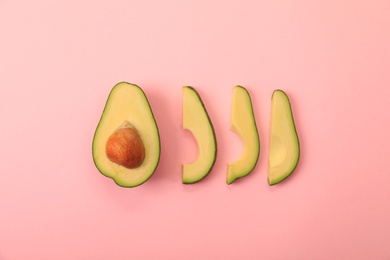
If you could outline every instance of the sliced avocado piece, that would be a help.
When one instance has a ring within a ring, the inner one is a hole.
[[[190,184],[198,182],[207,176],[213,167],[216,159],[217,151],[217,147],[214,129],[211,121],[199,94],[197,92],[193,87],[185,86],[183,89],[183,129],[189,130],[194,136],[197,142],[199,150],[198,157],[196,161],[190,164],[183,164],[182,169],[182,182],[185,184]]]
[[[281,90],[275,90],[272,96],[271,118],[270,131],[269,156],[269,160],[268,164],[269,168],[268,173],[268,181],[269,185],[273,185],[279,183],[289,176],[295,169],[298,163],[300,154],[300,147],[297,133],[294,122],[291,105],[287,95]]]
[[[114,180],[117,185],[124,187],[134,187],[143,184],[152,176],[156,169],[159,162],[160,154],[160,140],[158,128],[150,106],[146,96],[141,88],[133,84],[122,82],[114,86],[110,93],[95,133],[93,140],[92,150],[94,163],[99,171],[104,175]]]
[[[240,86],[237,86],[233,88],[231,117],[230,129],[238,135],[239,135],[243,143],[243,151],[241,157],[237,160],[228,164],[227,177],[227,184],[233,183],[236,179],[244,177],[248,175],[253,170],[257,163],[260,151],[260,144],[259,137],[254,114],[250,95],[244,87]]]

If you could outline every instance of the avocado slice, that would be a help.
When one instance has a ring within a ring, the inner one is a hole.
[[[198,182],[207,176],[212,169],[215,163],[217,152],[217,147],[214,129],[208,114],[200,96],[194,88],[189,86],[183,86],[183,129],[189,130],[194,136],[198,144],[199,152],[197,160],[190,164],[182,164],[182,182],[185,184],[190,184]]]
[[[248,175],[253,170],[257,163],[260,151],[260,142],[253,109],[250,94],[243,86],[237,86],[233,88],[230,129],[238,135],[239,135],[243,143],[243,152],[240,158],[233,162],[228,164],[227,177],[227,184],[233,183],[236,179],[244,177]]]
[[[99,171],[104,175],[113,179],[116,184],[123,187],[135,187],[140,185],[147,181],[154,173],[158,165],[160,157],[160,140],[158,128],[152,111],[147,98],[142,89],[136,85],[125,82],[121,82],[114,86],[110,93],[96,130],[93,140],[92,150],[94,163]]]
[[[281,90],[275,90],[272,96],[271,118],[270,131],[269,156],[269,160],[268,164],[269,168],[268,173],[268,181],[269,185],[274,185],[282,181],[289,176],[295,169],[298,163],[300,155],[300,148],[299,141],[293,117],[291,105],[287,95]]]

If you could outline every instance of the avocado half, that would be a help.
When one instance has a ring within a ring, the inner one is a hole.
[[[269,185],[274,185],[282,181],[292,174],[298,163],[300,155],[300,148],[298,136],[293,117],[291,105],[288,96],[281,90],[275,90],[272,96],[270,132],[268,171],[268,179]]]
[[[199,152],[197,160],[190,164],[182,164],[182,182],[185,184],[190,184],[198,182],[207,176],[212,169],[215,163],[217,152],[217,146],[215,132],[212,123],[205,107],[199,94],[193,87],[185,86],[183,89],[183,128],[189,130],[194,136],[198,144]]]
[[[158,165],[160,157],[160,140],[159,131],[151,107],[145,94],[141,88],[136,85],[125,82],[121,82],[114,86],[110,93],[93,138],[92,152],[95,165],[100,172],[107,177],[112,178],[117,185],[124,187],[135,187],[140,185],[147,181],[154,173]]]
[[[234,132],[241,138],[243,145],[243,151],[240,158],[237,160],[228,164],[227,177],[227,184],[231,184],[237,179],[247,176],[255,167],[259,158],[260,148],[260,142],[251,99],[249,92],[243,86],[237,86],[233,88],[231,118],[230,125],[230,129]]]

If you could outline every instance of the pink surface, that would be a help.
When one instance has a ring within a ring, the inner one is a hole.
[[[6,1],[0,1],[0,112],[1,124],[0,147],[0,259],[363,259],[390,259],[390,156],[390,1],[385,1],[219,1],[196,0],[180,1]],[[142,87],[148,96],[160,129],[162,148],[160,164],[154,176],[142,186],[132,189],[121,188],[99,173],[93,164],[91,152],[92,138],[110,89],[119,81],[129,81]],[[269,187],[267,183],[267,168],[270,97],[275,88],[282,88],[291,98],[302,150],[301,160],[294,174],[280,185]],[[190,186],[181,185],[181,164],[196,158],[196,147],[190,134],[181,130],[181,88],[184,84],[194,86],[202,96],[216,130],[219,152],[214,171],[200,183]],[[258,165],[252,174],[230,186],[225,184],[226,164],[240,156],[241,142],[229,129],[231,90],[237,83],[245,86],[252,96],[261,142],[261,153]]]

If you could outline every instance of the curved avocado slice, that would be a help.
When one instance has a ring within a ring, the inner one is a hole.
[[[239,135],[243,143],[243,152],[240,158],[233,162],[228,164],[227,179],[227,184],[233,183],[236,179],[244,177],[248,175],[253,170],[257,163],[260,151],[260,144],[259,137],[254,115],[251,98],[247,90],[241,86],[237,86],[233,88],[232,106],[230,128],[230,129],[238,135]]]
[[[210,119],[201,98],[194,88],[187,86],[183,87],[183,128],[192,132],[198,144],[199,152],[197,160],[190,164],[183,164],[182,169],[182,175],[183,173],[182,182],[185,184],[190,184],[198,182],[207,176],[213,167],[216,159],[217,147],[214,129]]]
[[[273,185],[279,183],[289,176],[295,169],[298,163],[300,154],[300,148],[299,141],[295,126],[290,102],[286,93],[281,90],[275,90],[272,96],[271,118],[269,152],[269,162],[268,179],[269,185]]]
[[[94,162],[98,170],[104,175],[114,180],[117,185],[124,187],[134,187],[142,184],[148,180],[154,173],[159,162],[160,154],[160,140],[158,128],[150,106],[146,96],[141,88],[133,84],[122,82],[114,86],[110,93],[98,125],[94,136],[92,149]]]

